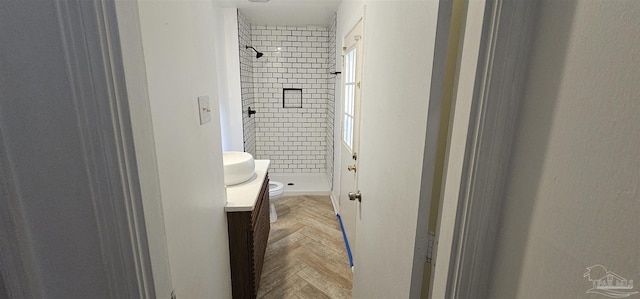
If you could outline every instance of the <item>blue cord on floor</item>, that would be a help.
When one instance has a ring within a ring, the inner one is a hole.
[[[340,214],[336,214],[337,219],[338,218],[340,225],[343,237],[348,255],[350,266],[352,269],[353,267],[353,260],[349,244],[347,236],[345,232],[344,228]]]

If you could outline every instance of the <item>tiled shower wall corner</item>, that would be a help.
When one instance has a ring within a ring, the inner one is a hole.
[[[240,66],[241,88],[243,130],[244,134],[243,138],[244,142],[244,150],[256,157],[256,148],[255,117],[249,117],[247,111],[250,106],[255,109],[254,99],[253,76],[253,61],[256,59],[254,50],[244,48],[247,45],[251,45],[251,26],[246,18],[238,12],[238,28],[239,40]]]
[[[333,90],[334,75],[330,75],[329,54],[329,30],[325,27],[252,26],[252,45],[265,54],[262,58],[253,61],[253,77],[254,103],[257,113],[255,118],[256,126],[256,152],[258,159],[272,159],[271,171],[275,173],[327,173],[327,156],[333,157],[332,149],[327,143],[328,110],[329,95],[329,90]],[[302,108],[283,108],[283,88],[302,88]]]
[[[327,81],[328,85],[327,100],[326,137],[327,150],[325,154],[326,165],[325,167],[331,188],[333,189],[334,156],[334,130],[335,104],[336,100],[335,89],[336,84],[340,84],[340,76],[330,74],[336,71],[336,25],[337,19],[335,15],[328,29],[329,37],[328,60],[328,70],[329,76]]]

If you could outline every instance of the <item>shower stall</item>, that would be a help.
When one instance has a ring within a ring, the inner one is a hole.
[[[285,183],[285,194],[330,194],[333,179],[335,106],[335,89],[338,76],[335,72],[336,65],[335,44],[335,16],[328,26],[282,26],[259,24],[253,24],[239,11],[237,16],[239,49],[244,149],[258,159],[271,159],[270,176],[272,180]]]

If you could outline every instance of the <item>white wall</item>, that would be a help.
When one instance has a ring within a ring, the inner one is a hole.
[[[638,255],[640,224],[637,217],[640,213],[640,92],[639,77],[640,25],[640,3],[636,1],[543,1],[541,5],[529,76],[521,111],[497,244],[488,298],[581,298],[593,284],[582,276],[588,266],[600,263],[609,270],[635,282],[640,279],[640,259]]]
[[[338,11],[337,51],[342,48],[343,38],[362,14],[362,5],[366,4],[364,27],[364,62],[362,85],[361,128],[359,162],[359,186],[363,197],[357,217],[356,247],[363,249],[356,251],[353,298],[409,298],[419,199],[427,119],[428,98],[434,49],[438,1],[380,1],[360,2],[344,1]]]
[[[222,145],[224,151],[244,151],[243,132],[243,109],[241,97],[240,66],[240,61],[238,49],[238,18],[237,9],[233,8],[222,8],[223,19],[215,18],[220,25],[215,27],[215,37],[224,36],[224,43],[220,42],[216,43],[216,60],[224,63],[218,63],[218,72],[220,99],[220,112],[222,136]]]
[[[216,29],[223,17],[220,9],[212,6],[209,1],[140,1],[139,6],[140,18],[156,148],[166,228],[172,280],[179,298],[227,298],[231,297],[227,228],[226,219],[223,208],[227,201],[223,181],[221,138],[217,98],[218,94],[216,52],[214,41],[221,42]],[[208,95],[211,101],[213,122],[200,126],[198,118],[197,96]]]

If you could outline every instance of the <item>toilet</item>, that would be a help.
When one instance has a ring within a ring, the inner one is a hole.
[[[274,203],[276,201],[281,197],[284,191],[284,186],[282,183],[274,181],[269,181],[269,189],[270,211],[270,223],[274,223],[277,219],[277,215]]]

